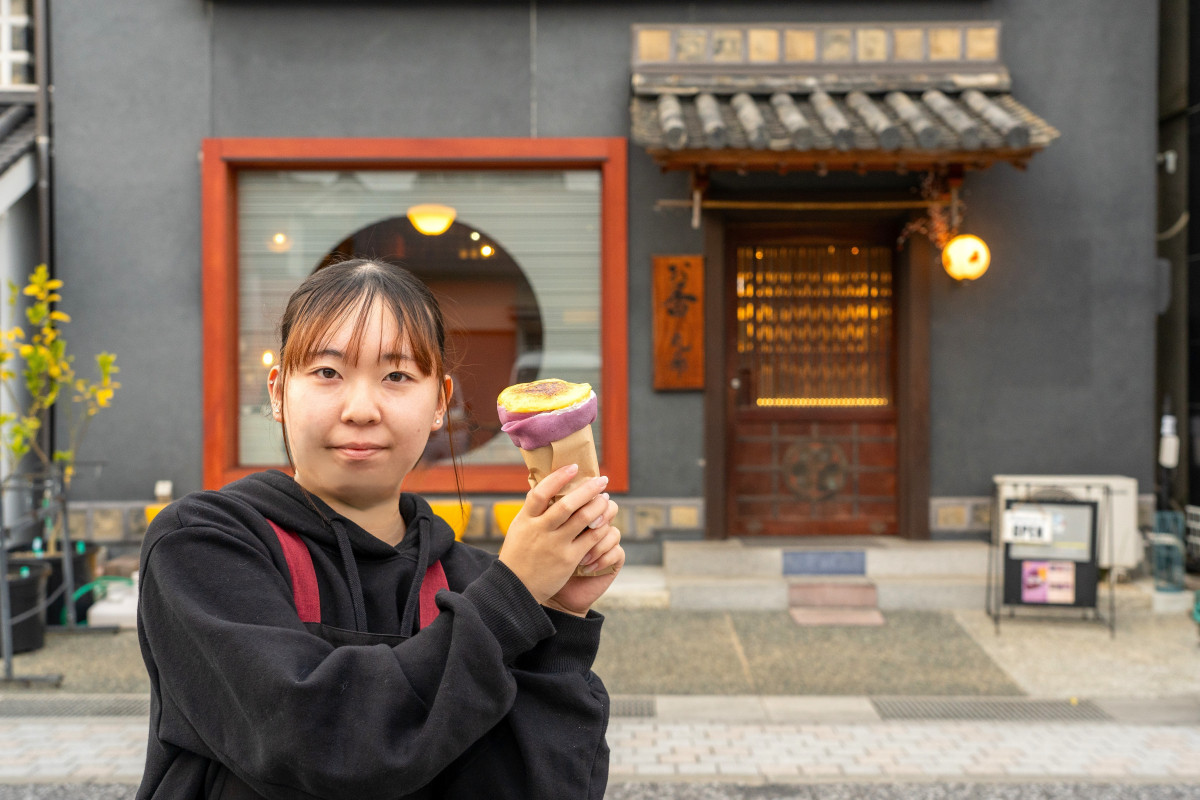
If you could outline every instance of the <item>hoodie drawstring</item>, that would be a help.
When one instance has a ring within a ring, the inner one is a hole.
[[[418,518],[418,560],[409,595],[405,604],[400,630],[406,634],[415,633],[416,615],[419,609],[420,599],[420,592],[430,559],[430,541],[432,537],[429,518],[423,516]]]
[[[360,577],[349,539],[341,522],[335,519],[331,523],[339,549],[347,582],[351,595],[354,616],[355,630],[359,632],[364,632],[368,631],[364,596]]]

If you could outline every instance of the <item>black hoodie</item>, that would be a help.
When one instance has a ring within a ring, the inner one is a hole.
[[[138,798],[266,797],[271,798],[522,798],[603,798],[607,774],[608,693],[591,670],[603,618],[593,612],[585,619],[543,608],[496,556],[461,544],[421,497],[405,493],[399,503],[408,531],[399,546],[387,545],[303,490],[288,475],[274,471],[252,475],[218,491],[191,494],[160,511],[147,533],[140,560],[139,639],[153,689],[147,762]],[[314,635],[297,616],[287,564],[267,518],[302,538],[314,560],[323,624],[348,631],[345,641],[363,642],[373,633],[378,644],[331,644],[337,637]],[[417,597],[427,564],[440,559],[450,588],[436,595],[440,615],[418,634]]]

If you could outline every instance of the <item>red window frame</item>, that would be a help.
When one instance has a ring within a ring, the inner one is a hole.
[[[601,401],[601,471],[610,478],[610,490],[628,491],[627,274],[627,144],[625,138],[469,139],[319,139],[215,138],[202,141],[204,485],[212,489],[265,468],[238,463],[237,370],[238,269],[237,176],[243,170],[486,169],[599,169],[601,176],[601,372],[604,391]],[[528,487],[525,468],[520,465],[472,465],[461,468],[465,492],[523,493]],[[434,467],[409,474],[406,490],[433,493],[456,492],[454,474],[450,467]]]

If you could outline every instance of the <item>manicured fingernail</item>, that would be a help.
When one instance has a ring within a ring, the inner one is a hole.
[[[603,522],[603,516],[601,516],[592,521],[588,526],[591,529],[595,529],[599,527]]]
[[[607,485],[610,479],[606,476],[601,476],[597,479],[602,487]]]
[[[601,493],[600,497],[604,498],[605,500],[609,500],[611,496],[607,493]]]

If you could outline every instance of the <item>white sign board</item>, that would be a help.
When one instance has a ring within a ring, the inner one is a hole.
[[[1063,524],[1061,518],[1056,520],[1055,515],[1047,511],[1026,508],[1006,510],[1003,514],[1002,527],[1002,541],[1012,543],[1037,544],[1052,544],[1055,537],[1055,529]]]

